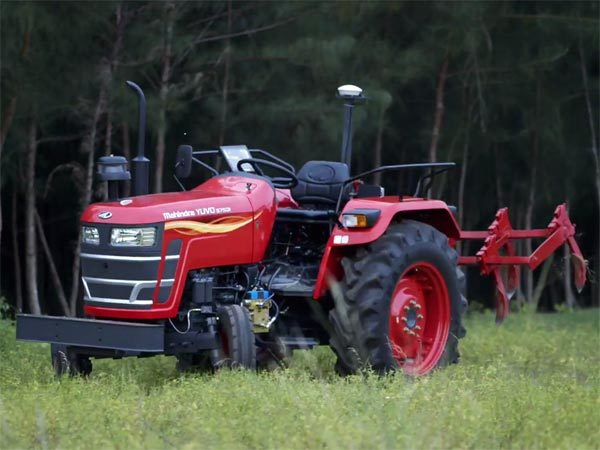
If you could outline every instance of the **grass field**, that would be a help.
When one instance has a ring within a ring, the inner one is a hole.
[[[5,448],[278,448],[345,448],[358,449],[387,448],[545,448],[592,449],[600,447],[600,365],[599,310],[547,315],[514,315],[501,327],[496,327],[490,314],[468,317],[468,335],[462,342],[462,363],[414,381],[397,375],[383,378],[371,375],[340,378],[333,373],[333,356],[325,347],[309,352],[296,352],[290,369],[258,374],[226,370],[215,375],[178,375],[173,358],[152,358],[144,360],[96,361],[92,378],[55,380],[49,364],[49,346],[14,342],[14,325],[0,321],[0,447]]]

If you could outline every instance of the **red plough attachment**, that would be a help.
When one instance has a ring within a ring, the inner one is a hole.
[[[479,265],[483,275],[493,275],[496,285],[496,322],[500,323],[508,316],[509,306],[509,301],[519,285],[520,277],[519,265],[527,265],[532,270],[536,268],[556,250],[566,243],[570,246],[576,288],[580,292],[585,285],[587,264],[575,239],[575,226],[570,220],[564,203],[556,208],[553,218],[546,229],[518,230],[513,229],[509,219],[507,207],[498,210],[494,222],[489,226],[487,231],[461,231],[460,240],[484,240],[484,244],[475,256],[460,256],[459,265]],[[516,256],[513,239],[546,238],[529,256]],[[506,269],[504,277],[502,269]]]

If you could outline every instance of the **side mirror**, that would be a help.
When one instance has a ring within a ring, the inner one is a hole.
[[[191,172],[192,164],[192,146],[188,145],[180,145],[177,150],[177,153],[175,167],[175,175],[179,178],[183,179],[189,177]]]

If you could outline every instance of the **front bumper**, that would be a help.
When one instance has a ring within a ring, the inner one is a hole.
[[[192,332],[180,334],[166,328],[163,323],[153,324],[104,320],[18,314],[16,326],[16,336],[18,340],[57,344],[75,348],[79,354],[86,354],[92,356],[106,356],[113,357],[154,355],[159,354],[173,355],[183,353],[195,353],[202,350],[214,349],[218,347],[217,338],[213,333],[204,333]]]
[[[148,324],[102,320],[18,314],[17,319],[16,338],[20,340],[50,343],[81,347],[117,350],[127,352],[142,352],[163,353],[165,337],[164,324]]]

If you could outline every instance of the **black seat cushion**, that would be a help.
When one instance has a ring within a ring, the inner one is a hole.
[[[349,171],[346,163],[326,161],[309,161],[297,172],[298,184],[291,191],[292,196],[301,206],[319,209],[325,207],[336,206],[343,182],[349,178]]]

